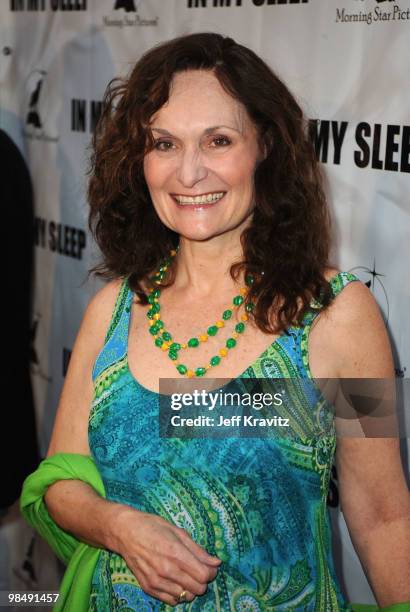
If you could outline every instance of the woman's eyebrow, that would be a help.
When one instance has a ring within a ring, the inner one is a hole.
[[[203,133],[208,134],[222,128],[225,128],[236,131],[236,132],[241,133],[238,129],[231,126],[219,125],[215,126],[211,126],[211,127],[205,129]],[[155,131],[168,136],[174,136],[170,132],[164,129],[160,128],[151,128],[152,131]]]

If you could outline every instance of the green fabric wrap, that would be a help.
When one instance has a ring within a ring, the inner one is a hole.
[[[89,604],[91,581],[100,550],[81,541],[59,527],[50,516],[44,502],[44,496],[48,487],[55,482],[61,480],[80,480],[92,486],[99,495],[105,498],[105,491],[101,477],[91,456],[71,453],[58,453],[43,460],[35,471],[26,478],[23,484],[20,500],[20,508],[24,518],[46,541],[61,561],[68,565],[59,589],[60,595],[53,609],[58,612],[63,611],[87,612]]]

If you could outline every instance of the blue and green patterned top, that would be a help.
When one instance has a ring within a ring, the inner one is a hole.
[[[352,610],[341,593],[333,565],[330,526],[326,501],[336,442],[334,427],[329,428],[323,416],[323,403],[317,394],[309,404],[300,401],[285,405],[283,414],[288,417],[292,435],[255,438],[160,438],[158,431],[159,395],[141,385],[129,371],[127,356],[128,334],[133,293],[124,279],[118,296],[104,346],[96,360],[93,371],[95,390],[89,418],[89,439],[90,449],[105,486],[107,499],[130,505],[142,511],[155,514],[186,530],[198,545],[222,559],[216,579],[209,583],[206,593],[190,602],[170,606],[145,593],[120,556],[102,549],[93,576],[89,611],[117,611],[274,612],[304,611],[327,612]],[[291,327],[277,339],[234,381],[240,386],[248,378],[312,378],[308,361],[308,334],[314,319],[320,311],[320,307],[306,315],[302,325]],[[355,275],[341,271],[330,281],[335,296],[350,282],[359,280]]]

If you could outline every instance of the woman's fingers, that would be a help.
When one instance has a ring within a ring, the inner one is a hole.
[[[181,589],[178,594],[178,595],[174,597],[170,595],[166,592],[158,591],[154,590],[152,593],[148,593],[157,599],[161,600],[168,604],[172,606],[176,606],[180,603],[187,602],[191,602],[195,597],[192,593],[188,593],[188,590],[182,602],[179,601],[179,594],[185,589]]]
[[[184,583],[181,577],[175,581],[171,579],[164,579],[154,572],[149,566],[144,563],[140,563],[140,567],[138,572],[134,572],[142,589],[147,593],[171,605],[175,605],[180,602],[178,601],[180,593],[185,591],[184,601],[191,601],[195,598],[196,594],[203,594],[206,590],[206,586],[200,585],[198,593],[194,593],[189,589],[188,585]]]
[[[221,561],[216,557],[210,554],[195,542],[185,530],[175,526],[160,517],[144,513],[139,513],[137,526],[133,520],[129,529],[122,531],[121,546],[120,552],[131,571],[135,576],[144,591],[170,605],[174,606],[178,604],[178,598],[181,592],[186,591],[185,601],[192,601],[194,597],[202,595],[206,592],[209,582],[215,579]],[[130,514],[131,518],[135,516]]]
[[[162,567],[164,574],[161,569],[157,575],[164,579],[172,585],[177,584],[183,585],[178,594],[184,589],[196,595],[201,595],[205,593],[208,585],[208,581],[199,581],[193,578],[186,572],[182,571],[170,563],[169,568],[165,565]],[[164,588],[161,590],[167,591],[168,589]]]
[[[160,577],[175,583],[183,585],[185,589],[189,589],[193,593],[197,595],[203,594],[207,587],[207,583],[215,578],[218,569],[209,566],[200,562],[196,558],[181,542],[168,548],[166,553],[155,558],[145,558],[146,565],[149,566],[148,572],[153,573]]]
[[[194,541],[184,529],[176,527],[176,532],[185,545],[198,559],[200,561],[204,563],[210,564],[214,567],[218,567],[222,561],[216,556],[211,555]]]
[[[171,596],[174,600],[178,600],[179,596],[181,592],[185,591],[185,601],[191,601],[198,595],[202,595],[207,591],[206,587],[201,588],[201,593],[194,593],[190,591],[187,587],[180,584],[181,583],[172,582],[168,580],[163,580],[158,579],[153,586],[149,587],[153,592],[157,592],[164,593]]]

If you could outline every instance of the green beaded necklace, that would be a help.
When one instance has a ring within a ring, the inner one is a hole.
[[[159,298],[162,291],[156,286],[149,292],[148,301],[150,307],[146,314],[149,321],[149,331],[154,338],[154,344],[163,351],[168,351],[168,356],[174,363],[179,374],[190,378],[204,376],[209,369],[218,365],[223,357],[227,356],[229,350],[236,346],[239,335],[245,331],[245,324],[249,317],[247,313],[253,310],[255,304],[251,303],[245,305],[246,313],[241,315],[241,321],[235,325],[235,330],[226,341],[225,347],[220,348],[217,355],[213,356],[207,365],[198,367],[194,370],[190,369],[178,360],[178,352],[182,349],[198,347],[201,342],[206,342],[209,336],[215,336],[220,328],[225,327],[225,322],[232,318],[233,310],[238,308],[244,301],[244,296],[248,291],[248,287],[252,285],[254,279],[252,275],[247,275],[245,279],[246,287],[241,287],[238,295],[233,298],[231,307],[223,311],[221,318],[208,328],[206,333],[202,333],[197,337],[190,338],[186,343],[173,341],[171,334],[165,330],[164,322],[160,318],[160,309]],[[170,256],[163,261],[157,271],[150,279],[155,285],[160,285],[165,276],[173,258],[178,253],[179,245],[176,249],[170,251]]]

